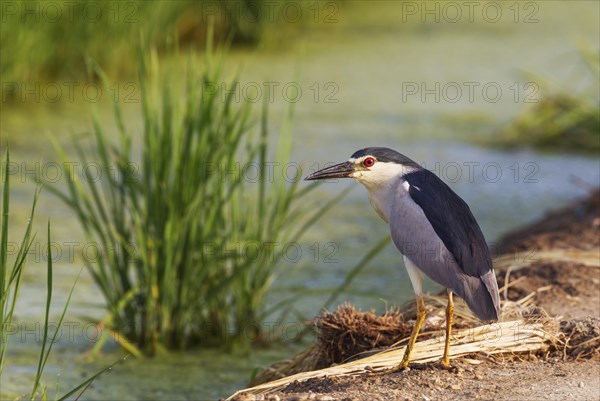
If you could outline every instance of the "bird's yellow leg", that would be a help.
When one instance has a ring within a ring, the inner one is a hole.
[[[448,302],[446,310],[446,334],[444,352],[443,357],[441,362],[442,366],[446,367],[450,367],[449,356],[450,342],[453,319],[454,308],[453,301],[453,293],[448,289]]]
[[[425,304],[421,295],[417,295],[417,319],[410,338],[401,363],[398,368],[402,369],[407,367],[409,363],[414,344],[416,340],[425,318],[426,314]]]

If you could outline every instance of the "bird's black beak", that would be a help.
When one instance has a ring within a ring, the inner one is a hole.
[[[306,177],[305,180],[317,180],[337,178],[348,178],[351,173],[354,172],[354,165],[349,162],[343,162],[330,167],[319,170],[312,174]]]

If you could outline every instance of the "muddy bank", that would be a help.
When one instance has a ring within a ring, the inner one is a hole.
[[[455,364],[458,368],[458,372],[450,372],[428,365],[413,367],[408,371],[376,377],[361,376],[357,377],[340,377],[310,380],[306,382],[291,384],[283,391],[263,396],[238,396],[238,400],[253,400],[257,399],[287,401],[330,400],[361,401],[416,400],[420,401],[435,400],[471,400],[475,399],[511,401],[554,400],[597,400],[600,389],[600,365],[597,361],[587,360],[578,362],[557,360],[500,362],[492,361],[485,361],[475,367],[459,359]]]
[[[410,369],[401,372],[374,375],[367,373],[349,376],[323,377],[293,382],[275,392],[260,395],[240,394],[234,400],[371,400],[496,399],[500,400],[567,399],[599,399],[600,385],[600,191],[596,190],[587,197],[563,209],[551,212],[539,221],[505,236],[497,245],[495,268],[504,306],[519,305],[556,323],[557,340],[540,351],[491,355],[480,352],[453,360],[453,370],[444,370],[431,363],[411,365]],[[380,316],[367,312],[356,311],[350,306],[343,306],[335,313],[325,314],[316,320],[320,332],[319,343],[299,357],[264,372],[261,380],[270,380],[302,371],[318,369],[363,357],[394,344],[409,334],[414,316],[411,303]],[[427,305],[430,310],[421,340],[443,327],[439,314],[444,304],[436,305],[436,297],[432,297]],[[457,318],[455,328],[468,327],[474,323],[466,313]]]

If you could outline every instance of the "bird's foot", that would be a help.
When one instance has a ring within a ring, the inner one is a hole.
[[[411,369],[407,366],[402,365],[404,364],[400,364],[390,369],[382,370],[378,370],[376,371],[368,365],[365,369],[368,373],[368,376],[372,377],[373,376],[379,376],[386,375],[394,373],[406,371],[410,370]]]
[[[442,359],[433,364],[435,367],[448,371],[452,373],[458,373],[459,369],[457,367],[450,364],[449,361],[446,361]]]

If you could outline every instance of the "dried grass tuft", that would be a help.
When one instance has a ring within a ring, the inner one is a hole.
[[[585,319],[562,321],[560,324],[560,329],[563,339],[557,349],[562,352],[563,358],[578,359],[600,358],[600,318],[596,317],[589,317]]]
[[[317,318],[315,323],[319,330],[319,347],[326,366],[347,361],[354,357],[367,351],[390,347],[410,335],[413,325],[405,321],[403,314],[397,309],[388,310],[383,315],[378,315],[371,311],[366,312],[358,311],[350,304],[342,304],[334,313],[326,312]]]

